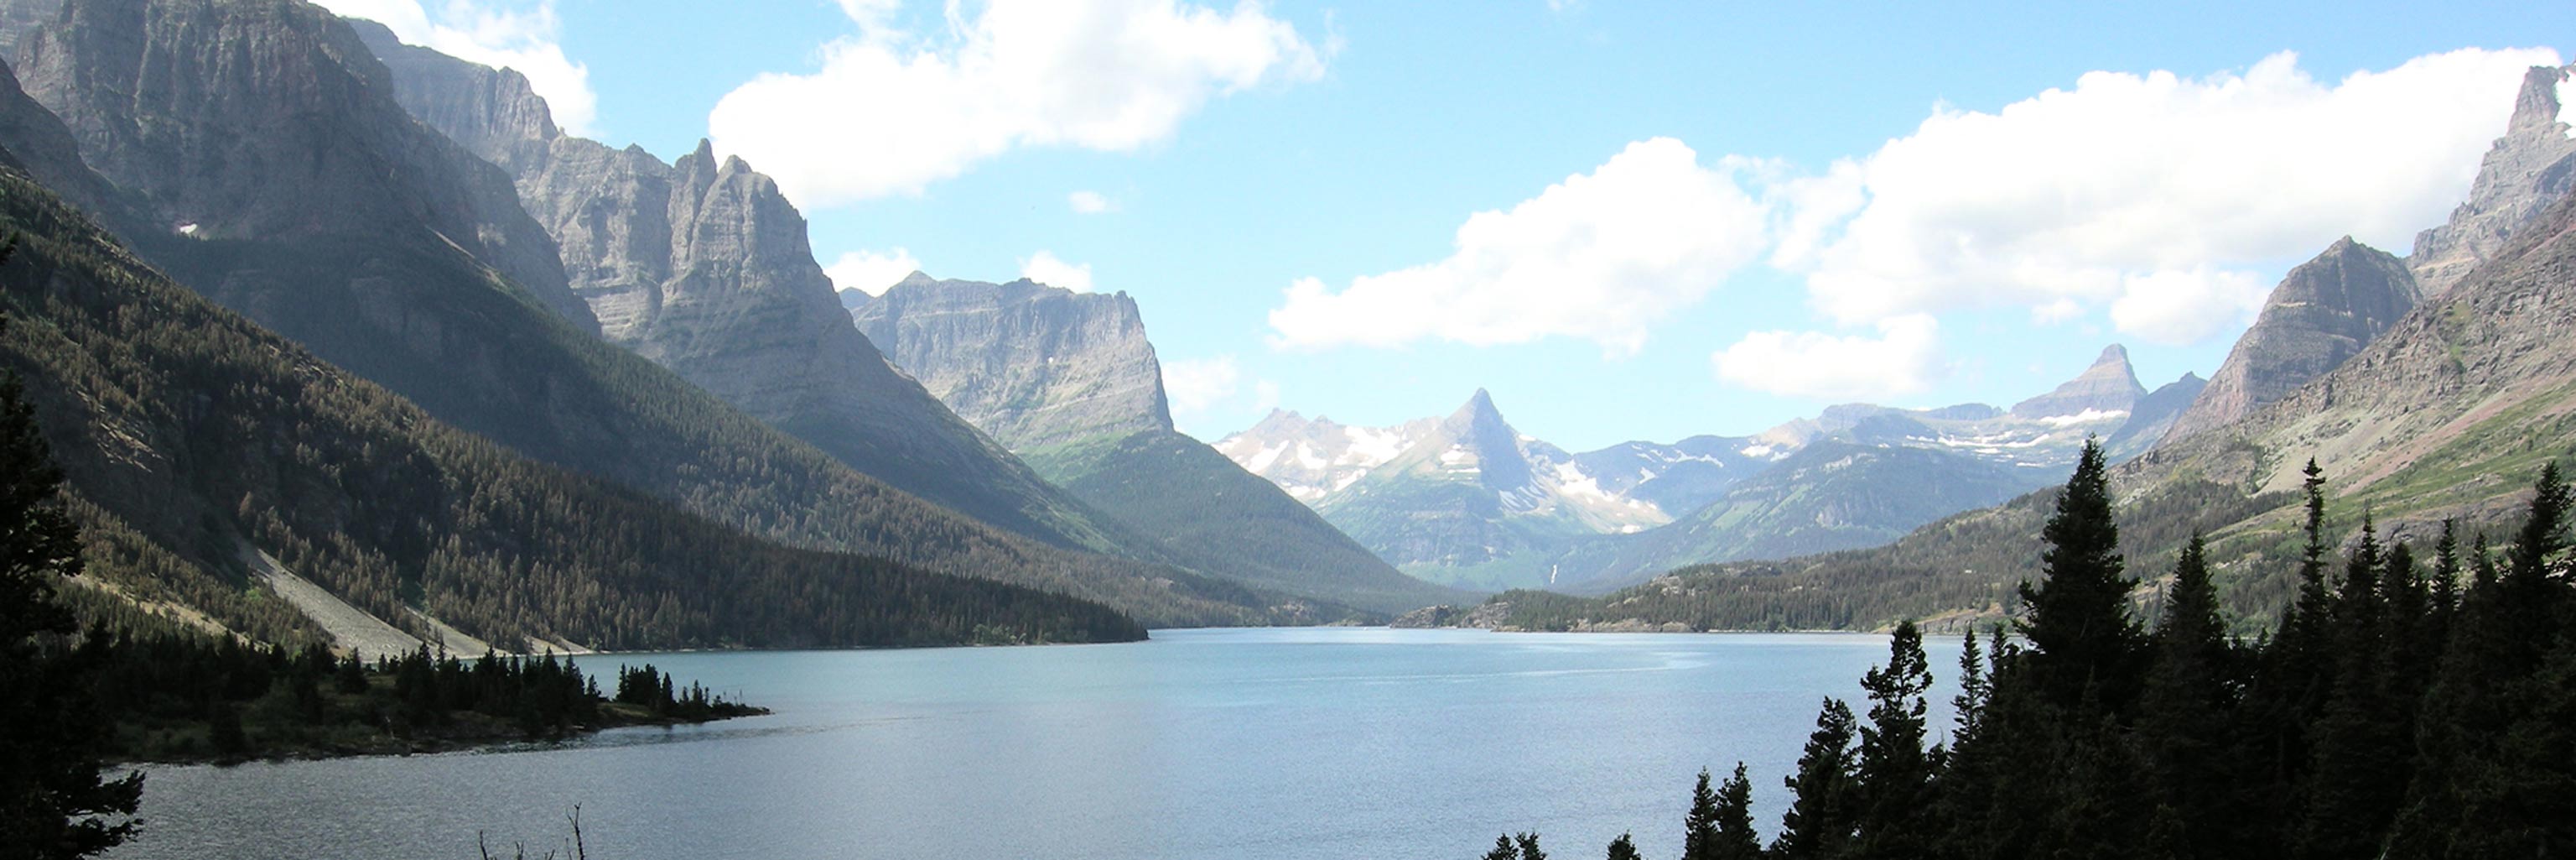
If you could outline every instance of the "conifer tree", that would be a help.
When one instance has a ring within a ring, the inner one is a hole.
[[[2127,596],[2135,582],[2125,577],[2111,505],[2105,457],[2097,440],[2088,439],[2076,470],[2057,500],[2055,511],[2044,527],[2043,581],[2020,587],[2025,616],[2020,632],[2033,649],[2024,662],[2042,702],[2070,711],[2089,696],[2118,713],[2136,692],[2130,677],[2136,666],[2140,631],[2127,610]]]
[[[1509,833],[1497,837],[1495,845],[1484,855],[1482,860],[1520,860],[1520,851]]]
[[[1825,699],[1814,730],[1807,742],[1794,775],[1783,780],[1792,793],[1792,805],[1785,814],[1783,831],[1773,844],[1769,855],[1780,860],[1804,860],[1843,857],[1851,845],[1854,824],[1853,801],[1855,718],[1847,704],[1829,697]]]
[[[2137,733],[2139,746],[2147,760],[2159,815],[2156,823],[2158,848],[2183,856],[2216,856],[2235,839],[2237,776],[2228,730],[2235,702],[2234,655],[2207,562],[2204,536],[2196,530],[2178,557],[2163,613],[2151,637],[2153,656],[2141,702]]]
[[[1539,842],[1539,835],[1535,832],[1524,832],[1517,835],[1515,839],[1521,860],[1546,860],[1547,856],[1541,848]]]
[[[111,730],[86,693],[95,664],[68,651],[64,638],[74,630],[72,615],[54,602],[52,580],[82,573],[78,531],[63,509],[59,488],[64,478],[42,438],[15,373],[0,378],[0,857],[65,858],[92,856],[122,843],[133,834],[137,825],[128,818],[140,803],[141,773],[113,780],[103,778],[103,755]],[[2,262],[17,245],[13,237],[0,251]]]
[[[1745,763],[1738,762],[1731,777],[1719,788],[1716,807],[1717,823],[1713,851],[1707,856],[1713,860],[1759,860],[1762,856],[1762,848],[1751,818],[1751,785]]]
[[[1642,856],[1634,846],[1631,834],[1623,833],[1608,845],[1606,856],[1608,860],[1642,860]]]
[[[1928,849],[1927,817],[1932,783],[1938,764],[1937,751],[1924,748],[1928,733],[1926,693],[1933,684],[1920,634],[1914,620],[1902,620],[1891,636],[1889,663],[1866,673],[1862,684],[1869,698],[1869,724],[1860,728],[1855,791],[1855,857],[1909,858],[1922,856]]]
[[[1682,860],[1714,860],[1716,847],[1719,816],[1716,795],[1711,786],[1711,773],[1704,767],[1698,774],[1692,796],[1692,802],[1686,817]]]

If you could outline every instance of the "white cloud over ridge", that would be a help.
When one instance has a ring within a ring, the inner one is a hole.
[[[1918,313],[1887,318],[1876,323],[1877,336],[1861,335],[1838,336],[1817,332],[1755,331],[1710,358],[1719,379],[1745,388],[1777,394],[1827,400],[1867,400],[1899,397],[1927,390],[1942,371],[1936,319],[1929,314]]]
[[[923,267],[905,248],[897,247],[885,252],[863,250],[845,253],[824,269],[837,289],[856,289],[873,296],[880,296],[897,283]]]
[[[1038,283],[1078,292],[1090,292],[1093,286],[1092,271],[1090,264],[1073,264],[1060,259],[1048,250],[1040,249],[1029,258],[1021,261],[1021,276]]]
[[[1726,155],[1705,168],[1685,144],[1663,138],[1633,143],[1592,172],[1552,186],[1510,209],[1470,215],[1447,259],[1355,279],[1337,292],[1313,277],[1295,281],[1268,318],[1277,347],[1394,346],[1425,339],[1492,345],[1560,336],[1598,341],[1613,352],[1634,351],[1665,314],[1702,300],[1752,259],[1803,279],[1810,306],[1837,332],[1756,331],[1711,358],[1722,379],[1759,390],[1823,398],[1916,391],[1938,376],[1937,314],[1983,308],[2026,308],[2041,326],[2104,317],[2124,338],[2173,345],[2207,342],[2251,320],[2278,270],[2347,234],[2396,254],[2464,198],[2485,150],[2502,131],[2526,69],[2560,62],[2554,51],[2461,49],[2325,82],[2302,70],[2289,52],[2206,77],[2098,72],[1988,113],[1938,106],[1917,128],[1870,153],[1803,174],[1774,161]]]
[[[1507,210],[1476,213],[1457,229],[1452,255],[1434,263],[1358,278],[1336,292],[1315,278],[1300,279],[1286,291],[1284,303],[1268,315],[1276,344],[1297,349],[1341,345],[1391,346],[1429,337],[1479,345],[1521,343],[1555,335],[1594,340],[1613,353],[1635,353],[1661,315],[1698,301],[1736,269],[1758,257],[1767,242],[1766,211],[1735,180],[1747,165],[1731,162],[1704,168],[1691,148],[1672,138],[1656,138],[1631,144],[1590,173],[1571,176]]]
[[[569,60],[556,40],[560,29],[552,0],[452,0],[429,7],[418,0],[315,0],[318,4],[343,17],[370,19],[384,25],[406,44],[426,47],[470,62],[518,71],[546,102],[557,125],[569,134],[591,136],[596,118],[597,96],[590,86],[586,65]]]
[[[1243,0],[1224,12],[1175,0],[990,0],[968,15],[957,3],[948,6],[944,33],[914,35],[891,24],[895,0],[839,0],[860,33],[825,45],[820,69],[810,74],[765,74],[728,93],[709,114],[710,136],[719,149],[762,166],[799,205],[814,207],[919,191],[931,183],[961,174],[975,163],[1023,147],[1070,146],[1109,152],[1132,151],[1170,138],[1181,120],[1214,98],[1267,83],[1316,79],[1323,73],[1325,54],[1257,0]]]

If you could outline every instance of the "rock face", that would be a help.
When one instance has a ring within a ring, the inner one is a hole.
[[[1085,294],[1021,280],[1003,284],[934,279],[917,272],[876,297],[852,289],[842,293],[856,327],[951,409],[1013,450],[1027,452],[1093,439],[1118,438],[1140,432],[1173,430],[1158,363],[1135,302],[1125,294]]]
[[[8,0],[0,3],[0,59],[14,65],[18,62],[16,47],[23,37],[54,17],[63,5],[63,0]]]
[[[506,175],[411,119],[389,97],[388,77],[350,30],[318,7],[281,0],[74,0],[20,42],[20,77],[26,91],[64,120],[90,166],[114,183],[139,194],[163,229],[195,239],[354,244],[397,239],[433,255],[452,245],[497,271],[578,329],[595,329],[589,310],[568,288],[552,239],[519,206]],[[244,282],[217,297],[228,304],[288,298],[250,295],[261,288]]]
[[[2455,209],[2447,224],[2420,232],[2407,263],[2423,296],[2440,296],[2481,262],[2492,259],[2521,227],[2576,185],[2576,138],[2571,138],[2569,126],[2557,120],[2561,106],[2559,88],[2576,70],[2575,64],[2566,68],[2534,67],[2527,74],[2505,134],[2497,140],[2483,160],[2468,199]]]
[[[636,147],[621,150],[559,133],[546,106],[516,72],[486,68],[398,42],[383,26],[358,24],[368,48],[384,58],[403,108],[516,177],[515,196],[559,244],[564,272],[605,338],[670,369],[732,405],[821,449],[854,469],[999,527],[1064,545],[1112,550],[1126,540],[901,374],[850,324],[808,244],[805,222],[772,181],[737,158],[718,159],[706,142],[668,166]]]
[[[2403,261],[2345,237],[2311,260],[2292,270],[2269,296],[2256,322],[2240,339],[2201,393],[2165,434],[2162,445],[2232,423],[2334,369],[2380,335],[2416,304],[2419,292]]]
[[[2015,404],[2009,412],[2016,417],[2036,419],[2079,416],[2089,412],[2098,414],[2129,413],[2138,399],[2149,393],[2137,382],[2124,347],[2114,344],[2105,349],[2085,372],[2047,393]]]
[[[1223,438],[1214,447],[1247,470],[1273,482],[1297,499],[1311,505],[1359,480],[1432,432],[1441,422],[1436,418],[1423,418],[1390,428],[1347,427],[1320,415],[1310,420],[1295,412],[1275,409],[1252,427]]]
[[[2157,388],[2136,402],[2129,418],[2103,440],[2106,452],[2113,462],[2125,461],[2148,449],[2164,436],[2207,386],[2206,381],[2192,373],[2186,373],[2176,381]]]

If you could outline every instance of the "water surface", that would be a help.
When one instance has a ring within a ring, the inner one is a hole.
[[[567,841],[564,817],[578,803],[590,858],[922,858],[1460,858],[1478,856],[1502,830],[1538,829],[1553,855],[1594,858],[1612,837],[1631,829],[1649,857],[1673,857],[1696,770],[1752,765],[1759,827],[1773,830],[1786,799],[1781,785],[1825,695],[1857,700],[1861,673],[1886,659],[1884,636],[1816,634],[1539,634],[1330,628],[1156,631],[1151,642],[1099,646],[629,655],[584,658],[587,670],[612,676],[617,662],[649,662],[778,713],[698,727],[620,729],[575,742],[498,751],[216,767],[153,767],[147,780],[144,835],[113,858],[475,858],[478,833],[502,854],[523,840],[533,856]],[[1934,639],[1936,726],[1945,726],[1958,642]]]

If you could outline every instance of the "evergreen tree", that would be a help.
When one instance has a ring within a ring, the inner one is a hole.
[[[1854,825],[1854,751],[1856,720],[1848,705],[1831,697],[1825,699],[1816,725],[1798,763],[1796,774],[1783,780],[1794,798],[1784,817],[1784,830],[1771,847],[1771,855],[1779,860],[1805,860],[1846,856],[1852,841]]]
[[[1483,860],[1521,860],[1520,851],[1509,834],[1497,836],[1496,844],[1483,856]]]
[[[2136,692],[2129,677],[2136,667],[2140,631],[2127,610],[2127,596],[2135,582],[2126,578],[2112,514],[2105,458],[2097,440],[2088,439],[2076,470],[2057,499],[2055,511],[2044,527],[2043,581],[2036,586],[2025,583],[2019,592],[2026,611],[2020,632],[2033,648],[2026,660],[2030,682],[2044,703],[2071,710],[2089,697],[2118,712]]]
[[[1546,854],[1540,847],[1538,834],[1534,832],[1522,832],[1515,837],[1521,860],[1546,860]]]
[[[1712,851],[1706,856],[1712,860],[1758,860],[1763,856],[1762,847],[1751,817],[1751,785],[1746,766],[1738,761],[1732,776],[1719,788],[1716,807],[1716,830]]]
[[[1926,693],[1933,684],[1919,629],[1911,619],[1900,622],[1891,637],[1889,663],[1866,673],[1862,684],[1869,698],[1869,725],[1861,727],[1856,771],[1854,856],[1912,859],[1924,855],[1930,843],[1927,822],[1933,778],[1938,767],[1938,751],[1924,748],[1928,733]]]
[[[59,489],[64,475],[52,460],[15,373],[0,379],[0,857],[63,858],[90,856],[125,842],[137,827],[129,818],[139,803],[142,775],[105,780],[102,757],[112,730],[86,694],[96,665],[76,654],[66,654],[66,637],[74,630],[72,616],[54,602],[53,580],[81,574],[80,543],[76,528],[63,509]],[[13,238],[0,252],[1,262],[16,245]]]
[[[1623,833],[1608,845],[1606,856],[1608,860],[1642,860],[1642,856],[1634,846],[1631,834]]]
[[[1692,794],[1692,802],[1686,817],[1682,860],[1713,860],[1717,844],[1719,815],[1716,795],[1711,786],[1711,773],[1704,767],[1698,774]]]
[[[2153,654],[2137,725],[2138,744],[2147,760],[2158,811],[2156,847],[2171,856],[2220,856],[2225,846],[2235,843],[2240,786],[2228,728],[2235,702],[2234,655],[2207,564],[2204,537],[2196,530],[2178,557],[2163,613],[2151,637]]]

